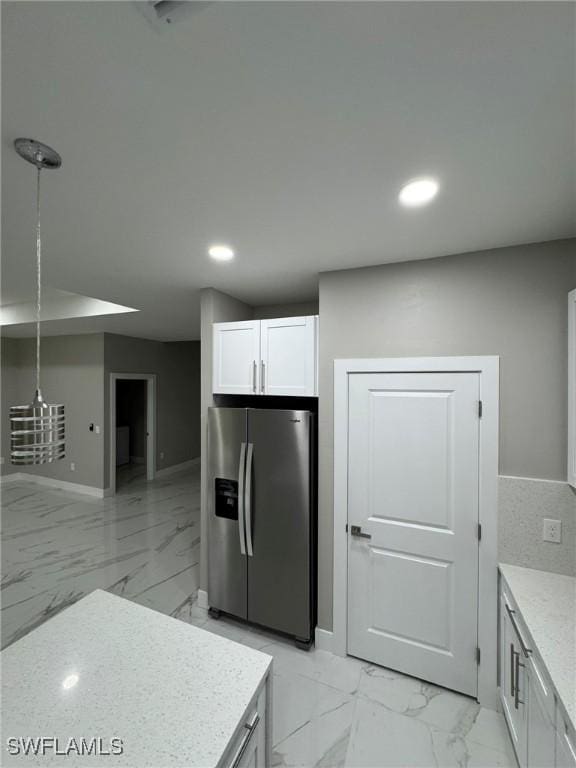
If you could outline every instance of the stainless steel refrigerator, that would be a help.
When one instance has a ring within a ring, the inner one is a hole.
[[[299,645],[307,645],[312,639],[315,620],[315,538],[316,518],[314,414],[308,411],[240,408],[210,408],[208,418],[209,601],[213,616],[220,611],[293,636]]]

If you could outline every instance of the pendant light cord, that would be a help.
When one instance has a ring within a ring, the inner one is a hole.
[[[37,167],[37,188],[36,211],[37,215],[36,230],[36,260],[37,282],[36,324],[36,390],[40,393],[40,327],[41,305],[41,237],[40,214],[40,176],[41,168],[39,164]]]

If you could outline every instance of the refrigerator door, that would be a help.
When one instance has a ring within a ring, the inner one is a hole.
[[[311,415],[308,411],[248,410],[248,442],[247,455],[252,458],[247,463],[246,496],[246,533],[248,557],[248,620],[305,639],[311,636],[311,449]]]
[[[207,464],[209,545],[208,593],[210,606],[241,618],[247,619],[247,567],[245,550],[244,511],[243,507],[244,495],[247,410],[239,408],[208,408],[208,460]]]

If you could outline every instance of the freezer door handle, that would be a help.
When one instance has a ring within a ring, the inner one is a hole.
[[[252,474],[253,452],[253,443],[248,443],[247,448],[246,469],[245,492],[244,510],[246,533],[246,544],[247,554],[252,557],[253,555],[252,530],[252,509],[251,496]]]
[[[241,445],[238,478],[238,522],[240,545],[240,550],[242,555],[246,555],[245,542],[245,518],[244,514],[245,476],[245,469],[246,443],[242,442]]]

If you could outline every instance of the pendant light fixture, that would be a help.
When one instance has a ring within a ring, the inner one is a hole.
[[[36,390],[32,403],[28,405],[11,406],[10,411],[11,439],[11,463],[18,465],[32,465],[48,463],[64,458],[65,454],[65,420],[64,405],[45,404],[42,396],[40,384],[40,327],[41,305],[41,240],[40,217],[40,171],[45,168],[60,168],[62,160],[58,153],[48,146],[31,139],[19,138],[14,141],[15,150],[22,158],[36,166],[37,173],[36,208]]]

